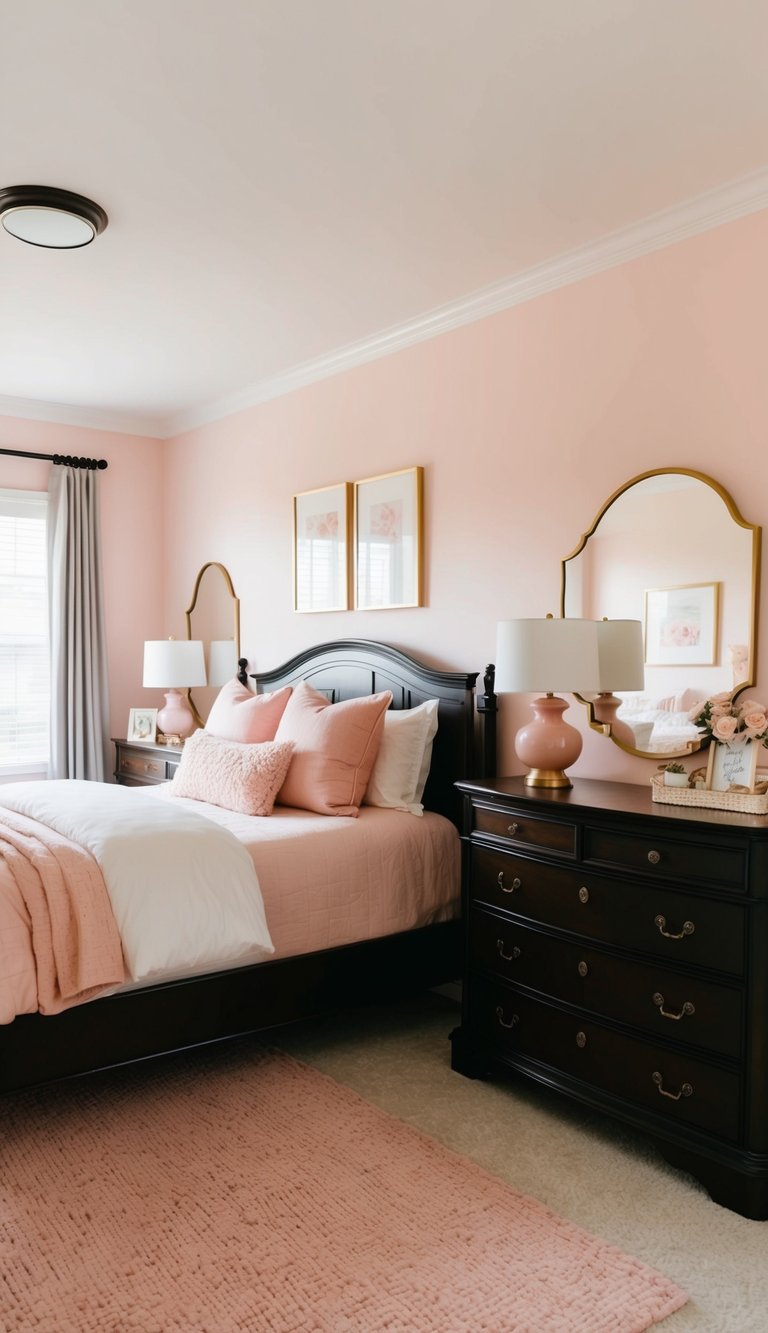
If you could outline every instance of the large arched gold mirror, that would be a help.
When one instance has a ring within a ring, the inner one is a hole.
[[[595,698],[580,698],[589,708],[590,724],[608,735],[626,751],[646,757],[680,757],[701,747],[699,733],[687,715],[696,702],[722,690],[735,693],[756,681],[757,617],[761,529],[743,519],[727,491],[711,478],[689,469],[654,469],[632,479],[609,497],[571,554],[562,561],[561,615],[573,617],[641,620],[643,627],[644,689],[615,692],[623,698],[616,717],[623,726],[613,729],[595,715]]]
[[[186,612],[187,638],[203,640],[208,686],[196,688],[194,701],[190,696],[190,705],[197,721],[202,725],[222,684],[236,676],[238,659],[240,655],[240,630],[239,603],[228,570],[219,562],[209,562],[202,567],[197,576],[190,605]]]

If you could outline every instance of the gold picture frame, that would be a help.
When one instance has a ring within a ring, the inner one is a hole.
[[[344,482],[296,494],[293,498],[293,573],[294,609],[298,612],[323,612],[348,610],[350,605],[349,536],[351,525],[351,483]]]
[[[743,741],[739,745],[731,745],[713,740],[710,742],[706,779],[707,790],[726,791],[734,786],[751,792],[755,786],[759,745],[756,741]]]
[[[360,610],[405,608],[423,606],[423,467],[417,466],[356,481],[354,491],[355,558],[354,563],[354,606]]]

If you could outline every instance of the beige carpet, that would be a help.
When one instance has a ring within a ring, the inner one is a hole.
[[[768,1333],[768,1222],[751,1222],[713,1203],[695,1180],[665,1164],[644,1139],[540,1089],[518,1083],[492,1084],[468,1080],[451,1072],[447,1035],[457,1021],[457,1008],[442,997],[430,996],[394,1011],[367,1013],[305,1025],[280,1033],[275,1043],[356,1090],[365,1098],[418,1127],[567,1218],[664,1273],[688,1292],[689,1302],[660,1326],[667,1333]]]

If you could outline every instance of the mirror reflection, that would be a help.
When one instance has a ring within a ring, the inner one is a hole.
[[[683,469],[658,469],[631,480],[610,497],[572,553],[562,561],[561,613],[565,616],[640,620],[643,627],[644,681],[642,690],[615,690],[622,700],[615,717],[625,725],[614,734],[601,726],[621,748],[645,756],[680,756],[700,748],[700,734],[687,715],[697,701],[721,691],[734,692],[754,683],[760,528],[744,521],[727,492],[709,477]],[[586,699],[592,725],[599,726],[594,699]]]
[[[195,688],[195,697],[190,696],[190,705],[198,723],[202,726],[221,686],[236,675],[240,652],[239,603],[228,570],[219,562],[207,562],[198,573],[190,605],[186,612],[187,638],[203,640],[208,685]]]

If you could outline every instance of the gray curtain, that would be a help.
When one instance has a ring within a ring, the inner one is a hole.
[[[98,498],[98,471],[55,464],[51,470],[48,492],[48,546],[49,618],[51,661],[51,712],[49,777],[104,781],[110,765],[109,719],[106,642],[103,608],[103,582],[99,527]]]

